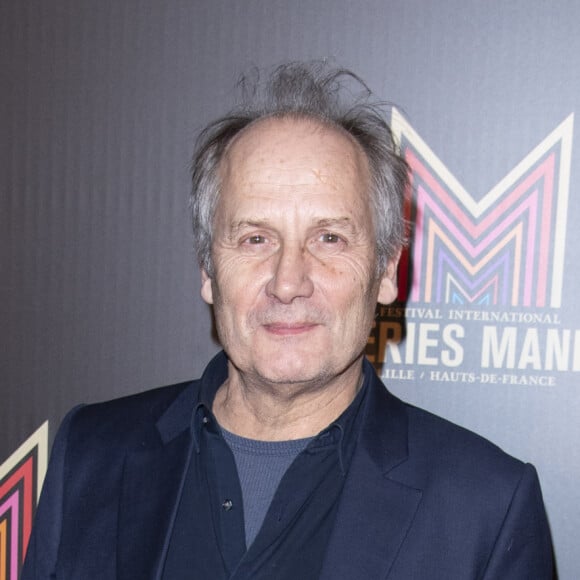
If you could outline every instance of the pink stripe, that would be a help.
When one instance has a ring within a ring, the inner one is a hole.
[[[527,244],[526,248],[522,250],[525,256],[524,286],[523,291],[524,292],[523,303],[525,306],[529,306],[531,302],[531,296],[534,285],[533,280],[534,275],[535,249],[537,225],[538,218],[537,213],[537,203],[536,199],[538,194],[537,190],[534,190],[534,204],[530,214],[528,227]]]
[[[427,243],[425,265],[424,271],[425,273],[425,284],[424,297],[426,302],[431,302],[432,298],[433,286],[434,279],[433,272],[434,262],[435,234],[435,228],[431,226],[432,219],[429,219],[429,227],[426,227],[427,233]]]
[[[20,492],[16,489],[7,500],[0,504],[0,516],[12,509],[11,520],[11,531],[10,562],[10,580],[17,580],[18,566],[18,553],[19,531],[19,520],[20,516],[19,511],[19,498]]]
[[[414,258],[412,282],[411,294],[413,302],[418,302],[420,297],[420,289],[422,281],[420,279],[423,242],[423,217],[420,211],[416,211],[415,223],[415,234],[413,254]]]
[[[537,190],[530,194],[527,199],[515,207],[514,211],[507,213],[502,221],[481,241],[477,245],[473,245],[469,239],[464,236],[457,226],[453,223],[445,212],[445,208],[435,202],[432,197],[427,194],[423,188],[419,188],[417,204],[418,211],[423,212],[425,206],[430,207],[434,215],[438,217],[440,222],[444,225],[445,229],[458,241],[460,245],[466,249],[470,257],[474,258],[483,252],[482,251],[499,237],[501,233],[509,229],[518,218],[527,211],[529,211],[531,219],[536,220],[537,212],[538,197]]]
[[[523,252],[521,235],[516,238],[516,243],[514,251],[514,271],[512,279],[512,285],[511,306],[517,306],[519,302],[520,274],[522,266],[522,256]],[[515,229],[523,230],[523,225],[521,222]],[[533,252],[529,252],[525,253],[528,255]],[[536,218],[534,213],[534,224]],[[524,270],[524,280],[526,274]]]
[[[542,179],[545,173],[553,172],[553,162],[548,158],[531,172],[513,189],[505,195],[502,199],[480,223],[474,223],[470,215],[465,213],[465,208],[457,204],[455,200],[442,188],[431,173],[418,159],[411,150],[407,150],[406,155],[409,163],[414,171],[423,179],[430,189],[441,201],[441,205],[445,207],[448,212],[459,220],[464,219],[466,228],[473,238],[479,237],[484,231],[494,224],[510,205],[514,205],[516,201],[530,189],[534,183]]]
[[[436,279],[432,271],[435,260],[434,251],[435,239],[439,238],[444,245],[449,249],[450,253],[456,257],[459,263],[467,269],[468,262],[464,255],[449,237],[447,233],[436,220],[429,219],[428,233],[426,277],[430,281]],[[511,238],[515,238],[514,255],[514,261],[515,265],[513,273],[512,286],[514,290],[513,297],[517,297],[517,290],[522,250],[521,233],[523,230],[523,225],[520,221],[516,226],[509,231],[504,237],[501,244],[496,245],[495,249],[499,251],[503,245],[505,247]],[[427,301],[431,298],[432,284],[430,283],[426,286],[425,297]],[[517,305],[517,299],[513,298],[512,305]],[[483,266],[476,267],[475,265],[473,269],[479,269]],[[442,276],[443,272],[438,272],[438,276]]]
[[[540,250],[538,277],[538,292],[536,302],[536,306],[542,307],[546,305],[549,262],[549,249],[550,245],[549,241],[551,226],[551,214],[553,206],[552,199],[554,191],[554,171],[555,157],[553,153],[548,157],[547,162],[549,169],[546,173],[544,186],[545,192],[542,215]]]
[[[534,253],[532,250],[534,246],[537,216],[537,190],[519,206],[516,211],[507,216],[505,220],[479,244],[474,247],[469,242],[448,219],[442,212],[440,207],[435,205],[433,209],[445,228],[455,235],[459,242],[469,253],[472,258],[481,253],[483,249],[490,245],[503,232],[508,230],[520,215],[529,209],[528,234],[528,252],[526,252],[526,270],[523,277],[527,280],[525,290],[531,292],[532,284],[528,281],[533,274]],[[428,302],[432,293],[434,250],[434,239],[431,231],[429,231],[426,263],[425,268],[425,297]],[[517,244],[514,249],[514,259],[516,264],[521,263],[522,244]],[[459,258],[461,249],[447,245],[452,253]],[[423,199],[430,200],[419,191],[421,202],[417,204],[423,209]],[[514,268],[513,277],[518,276],[518,268]],[[417,269],[420,269],[420,262],[416,261]],[[479,261],[486,257],[485,253]],[[414,278],[419,278],[416,273]],[[423,248],[421,244],[418,248]]]

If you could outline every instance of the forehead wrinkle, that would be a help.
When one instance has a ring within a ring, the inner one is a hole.
[[[263,159],[260,166],[248,168],[242,162],[241,166],[232,159],[228,164],[228,175],[237,174],[239,185],[244,185],[270,187],[281,189],[299,187],[311,187],[320,182],[336,191],[340,190],[342,182],[350,177],[354,181],[359,173],[357,169],[356,160],[349,155],[347,159],[343,159],[340,165],[341,172],[337,173],[336,169],[339,162],[335,159],[327,160],[317,165],[308,156],[296,163],[293,159],[288,166],[286,162],[279,160]]]
[[[266,186],[273,189],[281,189],[301,187],[307,187],[312,185],[312,182],[306,181],[299,182],[297,181],[290,183],[273,183],[272,181],[264,180],[254,180],[256,179],[249,180],[245,179],[241,181],[241,185],[248,183],[253,186]],[[292,174],[295,172],[290,170],[287,173]],[[322,179],[321,178],[320,181],[327,182]]]
[[[338,189],[333,181],[334,170],[331,166],[338,158],[342,157],[341,166],[343,170],[348,166],[348,171],[368,182],[370,177],[369,161],[366,153],[354,137],[341,127],[324,123],[317,119],[300,119],[288,118],[276,119],[266,118],[251,124],[234,137],[227,147],[218,167],[218,174],[224,184],[233,172],[239,171],[255,153],[256,147],[247,148],[254,140],[258,149],[260,148],[260,133],[270,125],[280,125],[280,131],[284,133],[284,125],[288,126],[291,131],[300,127],[308,127],[313,134],[320,134],[334,137],[350,144],[350,151],[343,150],[337,153],[337,157],[328,156],[322,168],[312,168],[309,157],[305,156],[300,160],[302,165],[311,173],[315,179],[330,186],[334,189]],[[293,175],[298,167],[287,168],[283,167],[285,160],[281,158],[275,160],[261,158],[262,164],[276,162],[276,172],[282,172],[287,171],[289,175]],[[332,146],[327,144],[327,152],[342,148],[338,145]],[[306,186],[311,184],[307,183],[289,183],[290,186]],[[254,184],[269,185],[268,181],[260,179]],[[251,173],[263,172],[262,168]],[[244,145],[240,146],[244,141],[249,142]],[[250,174],[244,176],[244,181]]]

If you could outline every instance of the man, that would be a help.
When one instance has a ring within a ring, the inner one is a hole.
[[[260,104],[243,107],[210,126],[202,136],[194,163],[192,203],[195,239],[202,275],[201,297],[213,307],[218,335],[224,350],[209,364],[202,379],[72,411],[57,435],[23,579],[62,578],[289,580],[438,579],[547,579],[552,572],[550,539],[535,469],[510,457],[482,438],[404,403],[389,394],[363,356],[377,303],[388,304],[396,298],[396,269],[404,234],[401,210],[408,171],[377,108],[363,102],[343,102],[342,81],[357,78],[343,71],[328,72],[322,67],[293,64],[277,69]]]

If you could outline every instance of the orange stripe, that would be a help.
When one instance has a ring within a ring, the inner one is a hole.
[[[5,518],[0,524],[0,580],[7,580],[8,576],[7,563],[7,521]]]

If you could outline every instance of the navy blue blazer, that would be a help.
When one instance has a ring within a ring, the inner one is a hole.
[[[336,521],[324,561],[320,580],[542,580],[552,578],[552,548],[540,489],[535,469],[511,457],[481,437],[404,402],[390,394],[374,373],[363,413],[363,426],[338,508]],[[21,580],[69,579],[82,580],[136,580],[161,579],[165,557],[191,451],[190,421],[199,381],[192,381],[108,402],[74,409],[64,420],[55,441]],[[209,367],[226,364],[222,353]]]

